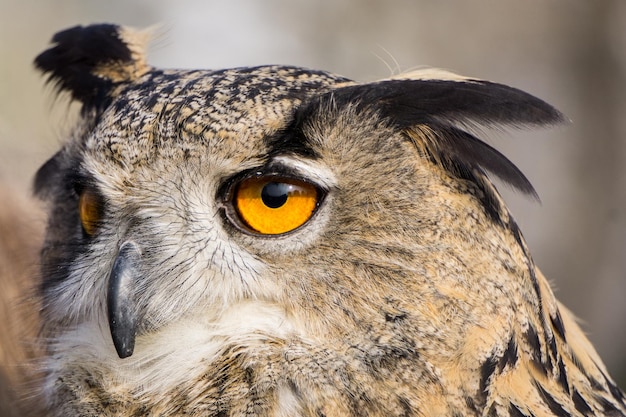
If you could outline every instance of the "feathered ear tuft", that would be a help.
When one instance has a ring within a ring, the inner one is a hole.
[[[149,37],[149,33],[109,24],[99,24],[87,26],[78,26],[56,33],[52,39],[54,46],[40,54],[35,60],[35,66],[48,76],[48,82],[54,83],[59,91],[66,91],[71,93],[72,98],[83,103],[83,109],[102,109],[108,105],[117,85],[134,81],[151,69],[146,62],[144,49]]]
[[[409,128],[418,124],[427,124],[433,121],[440,123],[484,126],[497,125],[515,126],[556,124],[565,120],[564,116],[557,110],[545,102],[529,94],[515,88],[500,84],[486,81],[459,77],[452,78],[449,73],[444,73],[446,78],[438,79],[433,78],[435,73],[428,73],[428,78],[412,78],[392,79],[366,84],[347,86],[333,92],[336,103],[360,103],[369,108],[374,102],[380,111],[400,128]]]
[[[376,109],[380,115],[398,129],[406,132],[411,136],[425,126],[433,133],[436,139],[425,144],[436,160],[449,162],[443,165],[454,174],[485,171],[490,172],[522,192],[537,197],[533,187],[519,169],[503,155],[470,133],[473,127],[548,125],[562,122],[567,120],[558,110],[541,100],[520,90],[500,84],[458,76],[450,73],[433,70],[412,73],[373,83],[342,87],[329,93],[319,100],[332,100],[337,106],[356,105],[357,109],[369,110]]]

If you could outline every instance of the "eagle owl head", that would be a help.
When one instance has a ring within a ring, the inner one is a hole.
[[[531,184],[507,158],[475,136],[480,127],[544,125],[562,121],[562,115],[546,103],[522,91],[499,84],[437,71],[420,71],[364,84],[330,73],[289,66],[265,66],[218,70],[163,70],[147,65],[143,52],[146,34],[110,24],[68,28],[53,37],[53,46],[36,58],[36,65],[60,89],[82,103],[81,122],[63,148],[40,169],[35,180],[36,193],[49,204],[49,224],[42,256],[42,335],[47,351],[42,397],[52,415],[322,416],[579,415],[624,414],[624,398],[567,310],[559,305],[533,260],[517,226],[488,176],[492,174],[523,193],[535,195]]]

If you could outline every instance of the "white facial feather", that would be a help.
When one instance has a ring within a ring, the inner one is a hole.
[[[176,386],[199,377],[205,371],[201,364],[212,361],[225,347],[252,346],[273,338],[289,339],[289,337],[302,335],[304,324],[291,321],[280,306],[260,301],[247,301],[234,304],[226,309],[198,309],[191,315],[146,336],[137,338],[135,352],[130,358],[120,359],[115,352],[106,320],[85,322],[58,336],[52,345],[55,366],[60,369],[78,364],[107,373],[111,378],[109,382],[112,387],[119,385],[134,390],[139,387],[141,395],[163,395]],[[50,380],[48,390],[52,393],[54,380]],[[285,397],[287,403],[293,402]]]

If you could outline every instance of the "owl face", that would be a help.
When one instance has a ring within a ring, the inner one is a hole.
[[[37,174],[36,190],[51,206],[46,244],[42,253],[44,330],[50,354],[45,392],[52,408],[62,413],[167,413],[183,410],[191,415],[236,415],[241,407],[275,415],[357,415],[366,407],[389,416],[402,409],[417,409],[427,398],[438,398],[432,415],[453,406],[478,409],[489,401],[480,387],[497,370],[513,369],[518,354],[534,355],[516,339],[554,338],[555,331],[544,330],[546,305],[553,324],[563,322],[547,287],[538,275],[519,230],[486,174],[491,173],[525,193],[535,192],[513,163],[472,134],[473,125],[554,123],[562,116],[542,101],[511,87],[439,72],[419,72],[363,85],[330,73],[285,66],[270,66],[213,71],[161,70],[148,67],[137,45],[144,37],[113,25],[72,28],[55,36],[56,45],[38,57],[36,63],[61,88],[83,103],[83,121],[71,139]]]
[[[218,311],[244,299],[272,299],[281,292],[277,280],[266,278],[270,267],[260,258],[271,254],[285,257],[312,240],[322,230],[309,224],[314,216],[319,224],[329,214],[325,202],[328,191],[337,183],[327,165],[315,162],[305,142],[285,146],[289,135],[299,135],[294,119],[294,109],[313,91],[325,88],[339,78],[321,73],[309,73],[297,68],[266,67],[218,72],[202,71],[150,72],[138,85],[130,87],[100,115],[98,124],[81,141],[80,146],[69,147],[60,159],[66,166],[55,166],[56,173],[71,172],[72,178],[63,182],[65,195],[72,195],[71,207],[58,222],[72,226],[71,239],[64,241],[63,259],[52,262],[78,266],[63,273],[54,299],[68,297],[62,312],[66,318],[77,322],[103,314],[107,295],[117,284],[117,278],[109,279],[120,250],[126,242],[134,248],[132,265],[119,270],[125,287],[110,298],[126,297],[122,303],[113,303],[134,318],[131,333],[161,326],[197,307]],[[140,278],[156,273],[162,277],[156,280]],[[239,92],[236,100],[229,93],[236,88]],[[130,270],[134,278],[122,278]],[[72,304],[69,316],[66,306]]]
[[[99,322],[108,315],[109,326],[124,336],[112,337],[121,356],[130,356],[136,335],[152,332],[197,310],[219,312],[250,299],[284,306],[293,315],[337,307],[322,299],[339,287],[351,294],[364,283],[360,274],[371,275],[369,293],[381,285],[387,298],[399,300],[424,265],[414,263],[420,252],[431,252],[433,230],[423,225],[441,217],[436,201],[462,199],[451,215],[458,216],[463,205],[480,212],[480,194],[494,191],[466,180],[460,190],[453,177],[426,159],[426,151],[416,144],[416,137],[435,133],[397,129],[397,122],[366,101],[370,89],[381,89],[381,95],[396,95],[405,81],[389,81],[364,87],[330,74],[289,67],[262,67],[220,71],[149,71],[128,87],[122,87],[91,129],[65,148],[53,175],[63,175],[63,198],[70,207],[53,223],[72,228],[55,247],[66,246],[54,264],[71,265],[50,289],[60,316],[73,325],[86,321]],[[319,328],[335,327],[344,320],[328,320],[327,313],[313,321]],[[436,88],[437,81],[421,81],[422,86]],[[364,293],[358,304],[373,304]],[[312,322],[304,316],[299,323]],[[349,298],[341,303],[354,304]]]

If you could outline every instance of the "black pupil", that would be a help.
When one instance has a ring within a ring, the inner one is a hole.
[[[289,185],[284,183],[270,182],[264,186],[261,193],[261,197],[263,202],[267,207],[276,209],[284,205],[289,197]]]

